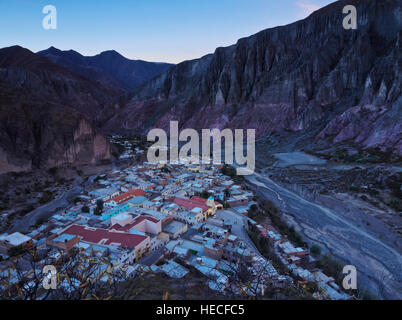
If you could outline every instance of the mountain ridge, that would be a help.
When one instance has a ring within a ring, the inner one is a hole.
[[[381,1],[355,0],[351,1],[338,1],[318,10],[305,19],[287,25],[263,30],[249,37],[239,39],[235,45],[218,48],[214,52],[198,59],[182,62],[138,88],[130,103],[112,118],[105,126],[108,131],[123,130],[142,132],[153,127],[167,129],[170,120],[178,120],[181,128],[255,128],[259,137],[277,132],[310,130],[315,125],[322,129],[310,143],[315,146],[316,141],[324,140],[329,144],[344,144],[364,148],[378,148],[392,152],[395,158],[402,155],[401,130],[402,117],[400,105],[401,69],[399,47],[401,31],[400,6],[396,1],[389,0]],[[356,6],[358,11],[358,30],[344,30],[342,24],[343,18],[342,7],[350,4]],[[352,116],[355,107],[360,107],[360,116]],[[392,113],[395,121],[390,127],[388,118]],[[350,114],[346,117],[340,118],[345,112]],[[389,71],[385,74],[381,69]],[[366,118],[368,110],[371,114]]]
[[[104,85],[117,89],[127,91],[131,91],[140,85],[170,68],[173,64],[163,63],[149,62],[142,60],[130,60],[114,50],[107,50],[93,56],[85,56],[73,50],[62,51],[54,47],[51,47],[36,53],[48,59],[54,63],[67,68],[72,71],[78,74],[99,82]]]
[[[111,159],[110,145],[101,132],[98,127],[110,117],[118,103],[118,98],[122,92],[104,87],[84,77],[79,76],[20,46],[13,46],[6,48],[0,49],[0,173],[12,171],[30,171],[34,169],[43,169],[68,164],[78,165],[85,164],[95,164],[101,161]]]

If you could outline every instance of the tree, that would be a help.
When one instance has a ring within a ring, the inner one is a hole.
[[[91,212],[90,211],[90,208],[89,207],[85,205],[85,206],[82,207],[82,212],[87,213]]]
[[[89,254],[81,249],[74,248],[68,252],[59,251],[60,257],[55,261],[47,261],[46,257],[47,252],[41,255],[34,249],[29,250],[28,252],[12,259],[5,269],[0,270],[0,298],[14,300],[34,300],[38,299],[45,300],[60,300],[103,299],[108,299],[117,295],[120,282],[126,280],[126,276],[124,271],[114,269],[112,261],[108,255],[94,250]],[[51,264],[57,269],[57,284],[56,289],[50,290],[44,289],[43,284],[46,275],[42,271],[44,266]]]
[[[17,256],[23,254],[25,252],[25,248],[20,245],[19,246],[15,246],[10,248],[7,250],[7,254],[11,257]]]
[[[48,203],[49,202],[53,200],[54,198],[52,192],[48,191],[44,191],[42,195],[40,199],[39,198],[39,203],[42,204]]]
[[[208,198],[209,195],[207,191],[205,190],[203,191],[202,191],[201,195],[200,193],[201,198],[206,198],[204,199]]]
[[[101,211],[97,206],[94,210],[94,215],[100,216],[102,212]]]
[[[98,199],[96,203],[96,210],[97,208],[99,212],[102,213],[104,207],[104,203],[103,200],[99,199]]]
[[[320,255],[322,250],[320,246],[316,244],[313,244],[310,249],[310,252],[313,254],[311,255],[318,256]]]

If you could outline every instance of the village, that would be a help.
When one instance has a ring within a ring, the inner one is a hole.
[[[3,275],[10,261],[26,250],[32,248],[47,250],[43,263],[38,263],[39,269],[50,262],[55,263],[74,248],[89,254],[95,250],[99,259],[107,255],[113,261],[113,270],[123,270],[126,277],[133,278],[148,272],[164,274],[179,281],[192,270],[196,270],[205,277],[205,285],[223,295],[230,293],[238,297],[263,296],[266,286],[279,289],[289,286],[302,286],[308,283],[316,283],[316,291],[312,296],[317,299],[351,299],[332,279],[316,267],[315,260],[307,249],[294,245],[273,226],[261,224],[249,217],[249,213],[257,204],[253,192],[223,173],[223,165],[203,165],[187,163],[175,164],[155,164],[145,163],[98,175],[93,181],[78,197],[72,206],[54,213],[52,217],[26,234],[18,232],[0,235],[0,253],[3,259],[0,265]],[[279,272],[270,261],[261,254],[248,234],[252,230],[256,231],[259,238],[263,238],[287,270],[286,274]],[[11,272],[10,283],[19,281]],[[246,271],[247,279],[241,276]]]

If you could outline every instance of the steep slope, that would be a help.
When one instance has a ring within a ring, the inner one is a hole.
[[[108,143],[101,133],[96,129],[96,124],[101,125],[113,114],[120,92],[105,88],[94,83],[52,63],[46,59],[18,46],[0,49],[0,173],[11,171],[25,171],[37,168],[47,168],[64,164],[76,164],[95,163],[102,160],[110,159],[110,148]]]
[[[402,137],[401,122],[401,52],[400,48],[401,28],[401,13],[400,2],[395,0],[349,0],[336,2],[315,12],[307,18],[289,25],[265,30],[247,38],[241,39],[236,44],[229,47],[216,49],[215,53],[196,60],[188,61],[179,64],[141,87],[128,105],[105,125],[108,130],[127,129],[141,132],[152,127],[167,128],[170,120],[179,120],[180,127],[205,128],[255,128],[259,137],[275,132],[297,132],[321,129],[315,140],[326,139],[327,143],[346,143],[365,148],[374,147],[391,150],[396,157],[402,155],[401,142]],[[356,5],[358,14],[358,30],[343,30],[343,6]]]
[[[66,51],[62,51],[51,46],[49,49],[38,52],[38,54],[50,60],[54,63],[64,67],[78,74],[99,82],[104,85],[117,89],[130,91],[156,76],[168,70],[173,65],[166,63],[156,63],[139,60],[131,60],[124,57],[115,51],[106,51],[94,56],[84,56],[73,50]]]

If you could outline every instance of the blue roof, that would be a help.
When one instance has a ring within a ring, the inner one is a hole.
[[[142,203],[148,199],[143,196],[137,196],[132,199],[128,201],[130,203],[136,205],[138,205]]]
[[[145,235],[144,233],[137,230],[133,228],[134,229],[132,229],[128,232],[131,234],[144,235],[145,237],[146,233]]]
[[[64,234],[60,235],[53,240],[55,242],[62,242],[69,241],[75,238],[77,236],[73,235],[67,234]]]

